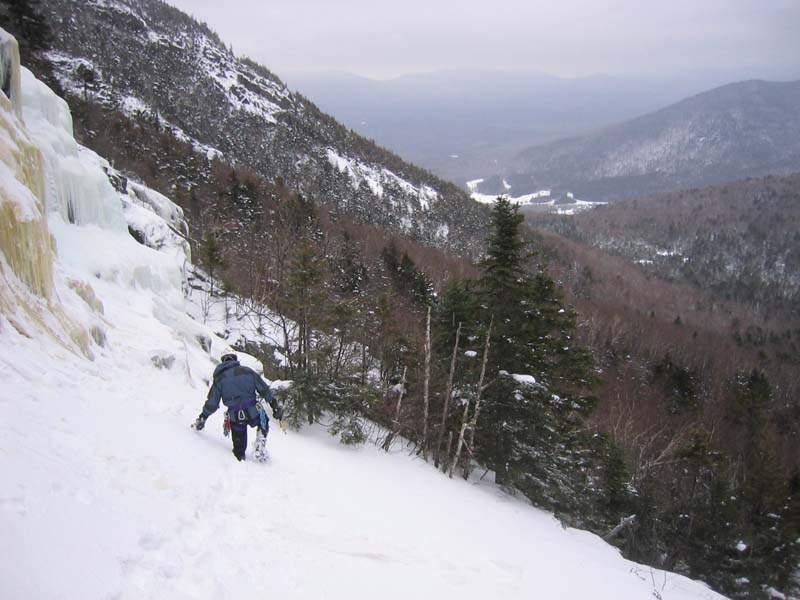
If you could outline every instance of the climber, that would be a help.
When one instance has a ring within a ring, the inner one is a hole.
[[[256,393],[270,404],[275,418],[281,421],[283,417],[283,408],[272,395],[269,387],[257,373],[248,367],[240,365],[236,354],[226,354],[221,357],[221,362],[216,368],[213,375],[213,382],[200,415],[192,425],[195,430],[202,430],[208,417],[218,409],[221,400],[227,409],[224,427],[225,437],[230,430],[233,443],[233,453],[239,461],[244,460],[247,443],[247,426],[257,427],[257,435],[254,453],[257,461],[262,462],[267,459],[265,447],[269,426],[269,421],[264,406],[257,398]]]

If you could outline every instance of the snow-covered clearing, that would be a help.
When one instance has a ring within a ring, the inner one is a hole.
[[[50,297],[34,293],[6,260],[15,240],[0,238],[0,420],[0,527],[4,557],[0,567],[0,598],[72,599],[273,598],[517,598],[639,600],[658,594],[666,600],[721,599],[700,583],[633,564],[592,534],[562,527],[552,516],[500,491],[490,482],[450,480],[398,448],[389,455],[370,445],[360,448],[343,447],[318,427],[284,434],[274,425],[268,442],[271,463],[236,462],[221,431],[222,413],[215,413],[202,433],[188,427],[201,408],[215,360],[228,346],[212,329],[186,314],[196,312],[185,297],[186,252],[174,230],[181,213],[139,185],[122,194],[100,180],[102,160],[69,142],[63,104],[27,75],[24,112],[35,143],[53,142],[45,152],[44,168],[86,170],[67,193],[54,187],[46,191],[47,225],[57,245]],[[14,171],[21,155],[5,135],[0,137],[1,182],[0,209],[16,200],[5,193],[35,181],[36,168]],[[16,119],[9,103],[0,96],[1,126]],[[128,234],[125,221],[146,234],[143,246]],[[36,210],[18,217],[21,223],[38,218]],[[47,183],[65,180],[44,172]],[[45,251],[29,260],[46,262]]]
[[[534,209],[538,211],[566,215],[571,215],[603,205],[608,203],[600,201],[589,201],[576,199],[573,194],[568,192],[564,197],[557,197],[553,196],[552,190],[541,190],[523,195],[515,196],[510,193],[512,186],[503,178],[502,184],[507,193],[495,194],[487,194],[479,192],[479,187],[485,179],[475,179],[465,182],[472,199],[480,203],[493,205],[499,196],[506,198],[511,204]]]
[[[510,196],[507,194],[485,194],[472,190],[471,197],[476,201],[485,204],[493,204],[499,196],[507,198],[511,204],[523,206],[531,204],[535,201],[539,201],[545,203],[549,201],[539,199],[549,199],[551,194],[550,190],[543,190],[520,196]],[[475,182],[468,182],[468,184]]]
[[[577,199],[570,193],[560,199],[551,197],[551,190],[542,190],[520,196],[510,196],[506,194],[500,194],[500,196],[507,198],[511,204],[523,207],[530,207],[545,212],[566,215],[571,215],[603,205],[608,203],[599,201],[588,201]],[[493,204],[497,200],[498,194],[484,194],[472,191],[471,195],[472,199],[483,204]]]

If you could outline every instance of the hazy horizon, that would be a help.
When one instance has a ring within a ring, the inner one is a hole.
[[[434,5],[425,0],[409,0],[401,6],[365,0],[344,0],[338,3],[309,0],[264,3],[256,0],[168,0],[171,4],[205,22],[240,54],[249,56],[279,74],[298,73],[346,73],[378,81],[441,71],[472,70],[535,72],[561,78],[576,78],[601,75],[626,78],[690,78],[715,82],[749,79],[790,80],[800,79],[800,37],[795,34],[800,19],[800,3],[795,0],[775,0],[765,4],[757,0],[677,0],[669,4],[642,3],[637,0],[611,0],[600,5],[590,0],[565,0],[557,6],[541,1],[503,0],[492,5],[472,0],[438,0]]]
[[[485,68],[454,67],[405,72],[385,77],[373,76],[340,69],[323,70],[310,68],[306,69],[285,69],[275,74],[290,80],[294,78],[335,76],[336,77],[351,77],[377,83],[388,83],[410,78],[427,76],[482,73],[493,74],[524,75],[570,81],[600,78],[645,82],[658,80],[665,81],[696,82],[704,91],[709,88],[749,80],[762,80],[772,82],[791,82],[800,80],[800,66],[797,72],[792,72],[785,75],[767,72],[762,75],[743,73],[739,74],[723,71],[687,71],[655,75],[644,73],[607,73],[601,72],[570,76],[559,75],[531,69]],[[708,85],[708,81],[716,82]]]

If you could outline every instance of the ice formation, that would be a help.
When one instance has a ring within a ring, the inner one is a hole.
[[[16,40],[0,29],[0,64],[2,68],[2,86],[3,92],[0,96],[0,190],[0,247],[10,269],[34,293],[44,298],[49,298],[52,287],[52,246],[43,209],[43,175],[41,154],[19,121],[22,114],[19,55]]]
[[[100,281],[115,282],[129,287],[156,290],[158,301],[177,313],[183,312],[183,290],[189,251],[182,211],[160,194],[132,182],[119,192],[109,182],[110,164],[76,143],[72,133],[72,120],[67,104],[19,64],[18,45],[12,36],[0,29],[0,179],[0,332],[6,322],[24,337],[35,337],[40,333],[58,341],[61,346],[93,358],[92,344],[102,344],[108,323],[93,287]],[[129,235],[129,227],[137,231],[143,245]],[[61,266],[60,260],[72,266],[69,276]]]
[[[71,116],[66,102],[56,96],[46,85],[39,81],[26,69],[22,69],[22,93],[23,115],[27,129],[42,152],[45,165],[45,200],[48,211],[58,212],[65,221],[79,225],[94,224],[106,229],[121,231],[126,230],[121,203],[106,201],[116,194],[105,173],[85,163],[79,155],[79,146],[73,137]]]

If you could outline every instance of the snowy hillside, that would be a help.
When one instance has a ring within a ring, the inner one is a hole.
[[[747,81],[724,86],[696,95],[652,113],[582,136],[533,147],[522,152],[507,167],[506,179],[520,191],[534,191],[544,187],[569,190],[580,196],[594,199],[615,200],[659,192],[680,190],[770,174],[787,174],[800,171],[800,81],[781,82]]]
[[[475,254],[482,244],[487,212],[454,185],[440,180],[350,131],[299,94],[291,92],[279,78],[262,66],[234,54],[225,42],[204,25],[159,0],[46,0],[41,6],[54,30],[54,49],[48,54],[60,83],[77,104],[87,99],[91,104],[124,113],[136,122],[150,121],[189,144],[207,160],[218,158],[240,169],[251,170],[271,182],[279,178],[292,189],[332,209],[348,213],[359,220],[430,245]]]
[[[188,249],[182,238],[182,212],[164,197],[118,177],[103,160],[74,143],[67,106],[28,73],[22,72],[21,92],[15,42],[0,30],[3,86],[0,101],[0,361],[2,371],[0,447],[0,520],[5,558],[0,567],[0,598],[487,598],[710,599],[722,598],[701,584],[631,563],[594,535],[562,527],[552,516],[502,492],[489,482],[451,481],[399,449],[387,455],[371,446],[355,449],[341,446],[319,428],[284,434],[274,425],[268,444],[272,458],[270,464],[236,463],[221,430],[220,412],[200,434],[187,426],[199,412],[216,358],[229,348],[209,310],[210,324],[191,318],[208,298],[196,291],[187,298]]]

